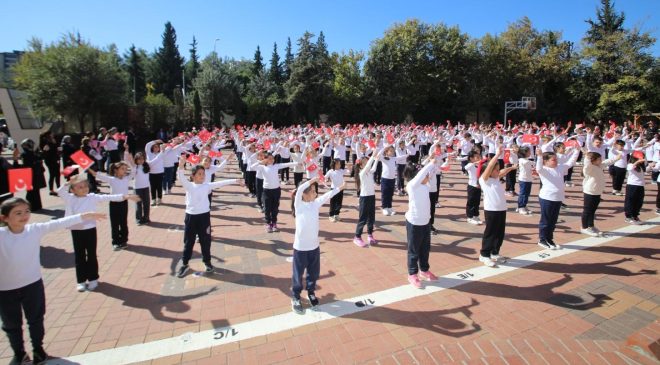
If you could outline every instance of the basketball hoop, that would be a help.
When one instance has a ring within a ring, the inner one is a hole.
[[[504,121],[508,121],[507,120],[508,113],[514,110],[526,109],[531,111],[532,110],[536,110],[536,97],[522,97],[522,101],[509,101],[505,102]]]
[[[522,100],[526,105],[528,110],[536,110],[536,97],[523,97]]]

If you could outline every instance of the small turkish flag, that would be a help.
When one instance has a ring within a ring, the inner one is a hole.
[[[211,158],[217,158],[222,157],[222,152],[220,151],[212,151],[212,150],[208,152],[208,156]]]
[[[312,144],[312,148],[314,149],[318,149],[320,145],[318,142],[313,142]]]
[[[565,146],[571,148],[569,147],[576,148],[580,148],[580,145],[578,141],[574,139],[568,139],[570,140],[566,140],[564,143]]]
[[[370,140],[367,142],[369,147],[373,149],[377,146],[376,145],[374,141],[372,140]]]
[[[524,136],[523,134],[522,141],[524,143],[528,143],[532,145],[538,145],[540,140],[540,139],[538,135],[530,134],[525,134]]]
[[[189,154],[187,158],[187,162],[188,162],[194,165],[198,164],[200,161],[200,157],[197,155],[193,154]]]
[[[71,160],[75,162],[78,165],[84,170],[88,168],[93,164],[93,160],[88,156],[81,150],[79,150],[70,156]]]
[[[314,163],[310,164],[312,165],[307,166],[307,171],[312,172],[318,169],[318,166]]]
[[[635,151],[632,153],[632,157],[636,158],[637,160],[641,160],[645,157],[643,152],[641,151]],[[10,171],[12,171],[11,169]]]
[[[76,165],[72,165],[64,168],[61,172],[61,173],[64,177],[68,177],[70,175],[76,170],[78,169],[78,166]]]
[[[263,144],[265,149],[267,150],[270,149],[271,143],[272,142],[268,139],[266,139]]]
[[[15,193],[19,192],[33,189],[32,182],[32,168],[20,168],[18,169],[9,169],[8,174],[9,188],[10,192]]]
[[[321,183],[325,183],[325,176],[323,174],[319,174],[319,180]]]
[[[505,149],[503,155],[503,161],[505,164],[509,164],[511,163],[510,160],[511,150],[509,149]]]
[[[395,140],[391,133],[389,133],[386,135],[387,141],[390,145],[394,144]]]

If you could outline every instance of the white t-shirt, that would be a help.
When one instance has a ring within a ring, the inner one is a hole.
[[[302,198],[304,190],[311,185],[308,181],[299,186],[294,197],[294,206],[296,215],[295,220],[295,231],[293,249],[300,251],[310,251],[319,247],[319,213],[320,207],[324,204],[333,196],[340,191],[336,188],[327,192],[323,195],[310,202],[305,202]]]
[[[498,179],[489,177],[486,181],[482,175],[479,180],[484,199],[484,211],[507,211],[507,205],[504,188]]]

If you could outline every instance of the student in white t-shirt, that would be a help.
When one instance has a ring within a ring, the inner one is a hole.
[[[482,247],[480,253],[479,260],[489,267],[494,267],[497,262],[501,260],[500,249],[503,242],[505,233],[507,202],[504,188],[499,179],[511,171],[517,169],[517,164],[501,170],[498,160],[503,153],[502,147],[498,147],[494,155],[482,171],[479,180],[479,182],[484,199],[484,214],[486,223],[482,241]]]
[[[150,198],[149,165],[146,161],[146,155],[142,152],[137,152],[133,159],[129,157],[128,160],[134,171],[134,193],[141,199],[135,203],[135,216],[137,225],[142,225],[150,223]]]
[[[646,170],[645,159],[637,157],[633,153],[627,166],[628,174],[626,185],[624,208],[625,216],[625,222],[628,223],[638,225],[642,224],[639,217],[645,194],[645,179],[644,175]]]

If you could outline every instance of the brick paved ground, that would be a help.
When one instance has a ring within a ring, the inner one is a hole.
[[[647,364],[657,363],[625,344],[629,336],[640,331],[653,340],[660,338],[660,296],[657,261],[660,257],[660,228],[655,221],[650,229],[605,244],[484,280],[320,323],[208,349],[154,359],[151,364],[238,364],[243,363],[338,364],[361,363],[396,364]],[[152,211],[152,225],[138,227],[129,218],[130,246],[126,251],[112,252],[107,222],[100,224],[98,253],[102,283],[95,292],[76,293],[70,232],[62,231],[49,235],[43,240],[42,261],[48,301],[46,347],[50,354],[63,357],[157,340],[249,321],[291,311],[289,296],[291,265],[286,259],[291,255],[294,228],[289,209],[290,197],[283,192],[279,233],[265,234],[261,217],[241,187],[233,186],[214,194],[212,258],[220,273],[208,277],[191,275],[181,280],[173,276],[182,248],[183,190],[179,187]],[[392,217],[383,217],[378,209],[376,235],[381,244],[364,250],[351,243],[357,216],[355,190],[351,183],[340,223],[328,222],[325,208],[321,223],[322,276],[317,293],[325,303],[398,286],[406,283],[404,211],[407,207],[407,198],[395,197],[394,209],[400,213]],[[432,238],[431,266],[436,275],[446,274],[475,267],[483,228],[463,223],[465,178],[452,170],[443,182],[436,226],[443,233]],[[538,216],[524,217],[510,211],[507,218],[507,234],[502,253],[510,257],[540,250],[536,244]],[[580,183],[567,193],[570,210],[562,211],[555,238],[559,244],[585,238],[578,234],[581,205]],[[596,225],[604,231],[623,227],[623,197],[604,195]],[[34,215],[33,220],[46,220],[63,213],[62,202],[43,193],[46,210]],[[648,184],[642,219],[654,218],[656,187]],[[7,362],[11,353],[4,335],[0,340],[0,363]],[[198,246],[191,267],[202,269]],[[530,208],[538,212],[536,184]],[[225,177],[237,177],[234,165]]]

